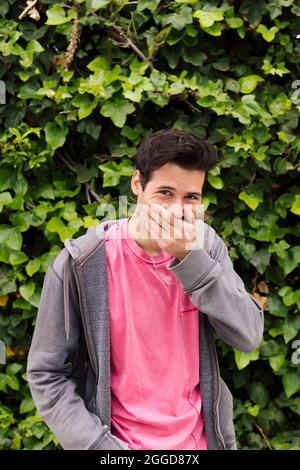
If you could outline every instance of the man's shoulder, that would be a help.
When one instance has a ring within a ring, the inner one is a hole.
[[[98,248],[104,238],[105,232],[114,224],[118,222],[118,219],[112,219],[99,222],[97,225],[89,227],[84,234],[76,238],[67,238],[64,242],[64,246],[54,259],[51,264],[56,274],[60,277],[63,275],[63,268],[67,260],[70,256],[75,262],[80,263],[84,261],[88,257]]]
[[[96,225],[88,228],[88,229],[84,234],[77,238],[69,238],[65,240],[64,245],[74,260],[84,257],[84,255],[92,250],[98,246],[104,238],[105,232],[113,225],[120,221],[117,219],[111,219],[109,220],[105,220],[100,222]]]

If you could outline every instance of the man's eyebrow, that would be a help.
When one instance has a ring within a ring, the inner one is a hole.
[[[159,186],[159,187],[155,189],[158,190],[163,190],[161,189],[167,190],[171,190],[176,191],[176,188],[169,186]],[[200,192],[188,192],[185,194],[191,195],[195,195],[202,196],[202,193]]]

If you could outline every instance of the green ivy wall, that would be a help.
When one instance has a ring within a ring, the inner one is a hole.
[[[98,221],[97,206],[101,203],[111,203],[118,210],[119,196],[128,196],[129,207],[135,203],[130,187],[136,148],[144,134],[164,128],[187,130],[216,144],[221,161],[208,178],[205,188],[206,221],[216,229],[227,245],[236,270],[242,277],[248,289],[265,307],[265,335],[260,347],[250,354],[234,351],[218,341],[223,376],[234,393],[236,431],[239,449],[300,449],[300,355],[297,351],[300,341],[299,239],[300,191],[296,181],[299,172],[300,48],[300,2],[288,0],[203,1],[187,0],[165,1],[153,0],[127,1],[88,0],[68,1],[38,0],[29,10],[24,0],[2,0],[0,6],[0,216],[0,338],[6,345],[6,364],[0,365],[0,449],[56,449],[59,444],[36,412],[26,380],[26,358],[34,325],[44,275],[50,262],[61,249],[66,237],[77,237]]]

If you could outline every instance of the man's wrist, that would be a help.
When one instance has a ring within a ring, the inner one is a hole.
[[[176,258],[180,261],[181,261],[186,257],[188,253],[190,253],[191,250],[188,250],[184,252],[177,255],[176,254]]]

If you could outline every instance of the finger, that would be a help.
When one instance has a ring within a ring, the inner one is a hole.
[[[167,224],[163,225],[164,228],[167,228],[167,230],[171,230],[171,236],[175,239],[182,239],[183,237],[183,218],[181,206],[177,205],[172,205],[172,211],[171,208],[165,208],[163,207],[161,212],[166,216],[165,220],[167,221]]]
[[[170,240],[171,238],[171,227],[169,223],[165,220],[164,219],[161,223],[159,220],[159,214],[154,214],[150,212],[149,213],[150,224],[151,230],[151,234],[153,230],[154,235],[158,236],[159,239]]]
[[[167,217],[168,213],[168,212],[167,208],[159,204],[155,203],[151,203],[150,207],[153,214],[158,214],[163,217]]]
[[[159,240],[161,239],[160,232],[161,228],[156,221],[157,220],[151,219],[149,216],[150,222],[150,236],[151,240]]]
[[[184,208],[184,220],[183,225],[184,223],[183,229],[184,239],[189,240],[193,240],[196,234],[196,226],[194,214],[192,210],[191,209],[191,205],[187,204],[185,204],[183,210]]]
[[[168,229],[168,226],[171,225],[171,213],[164,207],[158,204],[154,203],[152,203],[150,209],[150,213],[153,219],[155,219],[159,225],[163,228]]]
[[[195,222],[195,218],[194,214],[192,210],[192,205],[190,204],[184,204],[183,208],[184,212],[184,220],[192,224],[196,223]]]

